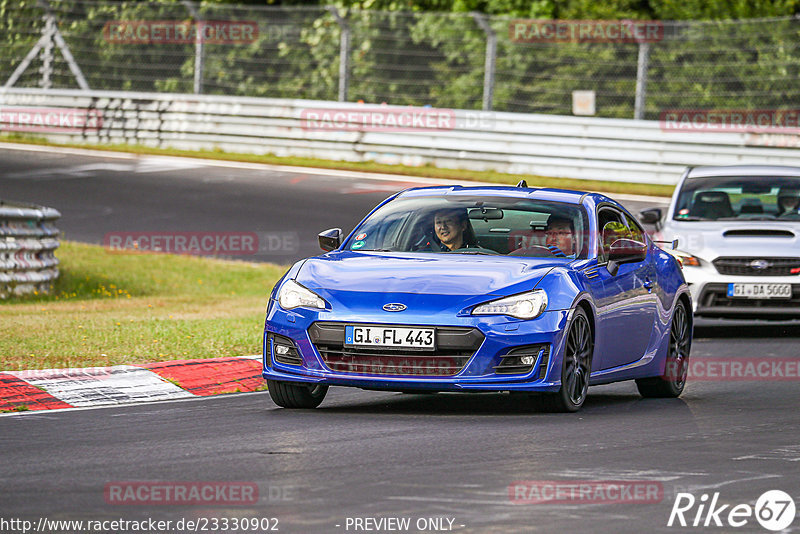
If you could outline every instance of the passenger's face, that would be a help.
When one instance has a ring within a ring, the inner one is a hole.
[[[780,201],[782,207],[784,211],[792,210],[796,210],[800,204],[800,198],[796,197],[783,197]]]
[[[451,214],[445,213],[435,215],[434,223],[435,231],[438,238],[443,244],[449,248],[460,245],[462,241],[462,236],[466,226],[466,222],[459,222],[457,217]]]
[[[558,247],[565,254],[573,254],[573,236],[568,223],[556,222],[546,228],[546,244]]]

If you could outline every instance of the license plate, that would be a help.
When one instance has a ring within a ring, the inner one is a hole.
[[[435,350],[435,329],[429,328],[390,327],[372,326],[365,326],[345,325],[345,346],[356,347],[393,347],[417,350]]]
[[[792,295],[792,289],[791,284],[761,283],[728,283],[727,297],[758,299],[790,299]]]

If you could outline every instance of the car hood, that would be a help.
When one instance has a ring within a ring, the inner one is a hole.
[[[296,276],[297,282],[325,297],[341,292],[374,292],[382,294],[456,295],[463,296],[479,295],[502,296],[533,289],[545,274],[555,267],[564,266],[569,262],[544,258],[500,257],[477,255],[433,254],[416,254],[343,251],[331,253],[306,260]]]
[[[784,257],[800,257],[800,223],[793,223],[774,221],[751,221],[687,222],[672,221],[660,232],[665,241],[679,240],[677,249],[710,261],[718,257],[743,256]]]

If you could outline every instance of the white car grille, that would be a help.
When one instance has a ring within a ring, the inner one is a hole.
[[[788,276],[800,274],[800,258],[746,257],[721,257],[714,260],[713,263],[719,273],[725,275],[750,276]]]

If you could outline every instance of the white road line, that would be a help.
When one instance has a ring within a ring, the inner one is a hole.
[[[98,157],[103,157],[121,159],[136,159],[140,155],[130,153],[73,148],[45,146],[16,143],[0,143],[0,149],[17,150],[21,151],[40,152]]]
[[[0,413],[0,417],[42,417],[53,418],[57,417],[59,413],[64,412],[82,411],[115,408],[141,407],[154,406],[154,403],[159,404],[163,404],[189,402],[198,402],[208,400],[224,398],[230,398],[248,395],[261,394],[266,394],[266,391],[249,392],[227,393],[223,395],[201,396],[190,395],[189,397],[159,400],[143,401],[139,401],[122,404],[112,404],[53,409],[54,410],[31,410],[19,412],[12,412]]]

